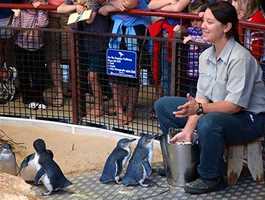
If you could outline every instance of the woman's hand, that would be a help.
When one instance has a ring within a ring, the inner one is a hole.
[[[103,7],[99,8],[98,13],[104,16],[105,16],[109,15],[110,11],[111,13],[112,5],[104,5],[106,6],[101,6]]]
[[[181,30],[181,25],[176,25],[173,29],[174,32],[180,32]]]
[[[32,5],[34,8],[38,8],[42,3],[39,1],[34,1],[32,4]]]
[[[80,14],[85,10],[86,10],[86,7],[80,4],[76,4],[76,12]]]
[[[185,44],[186,44],[193,39],[192,38],[189,34],[189,36],[184,37],[183,42]]]
[[[182,142],[190,142],[192,141],[193,133],[194,130],[185,128],[183,129],[181,129],[183,130],[170,139],[170,143],[175,144],[173,143]]]
[[[176,116],[174,117],[187,117],[193,115],[195,115],[197,110],[199,106],[197,101],[189,94],[187,94],[187,96],[188,102],[182,105],[181,104],[178,108],[177,107],[178,111],[172,113]]]
[[[128,1],[126,0],[114,0],[114,2],[113,0],[111,4],[113,5],[113,6],[121,11],[125,11],[127,8]]]
[[[21,12],[21,10],[19,9],[13,9],[12,10],[14,13],[13,17],[14,16],[15,17],[19,17]]]

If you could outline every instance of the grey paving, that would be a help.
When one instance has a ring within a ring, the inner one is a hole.
[[[121,185],[111,184],[106,185],[102,184],[98,181],[100,174],[95,172],[93,173],[84,174],[77,177],[72,177],[69,179],[73,182],[73,186],[69,187],[67,191],[54,194],[48,197],[40,197],[44,200],[169,200],[173,199],[182,200],[188,200],[192,199],[201,200],[259,200],[265,200],[265,184],[257,184],[249,177],[241,178],[236,186],[228,187],[224,190],[207,194],[199,195],[192,195],[184,193],[183,188],[171,188],[167,185],[166,178],[162,177],[156,175],[152,176],[152,181],[150,187],[146,188],[138,187],[126,187]],[[34,187],[35,191],[39,194],[45,191],[43,187]]]

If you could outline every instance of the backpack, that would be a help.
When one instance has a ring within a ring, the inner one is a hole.
[[[17,71],[15,67],[7,67],[5,63],[3,66],[0,66],[0,104],[4,104],[8,102],[13,100],[15,95],[15,80],[17,76]]]

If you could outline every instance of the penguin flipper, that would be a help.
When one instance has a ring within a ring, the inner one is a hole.
[[[101,183],[105,184],[116,181],[117,168],[117,164],[114,162],[115,163],[109,162],[111,163],[106,162],[101,176],[99,180]]]
[[[142,164],[143,164],[144,167],[148,177],[150,177],[152,173],[152,169],[151,165],[148,160],[144,160]]]
[[[40,183],[41,177],[45,174],[45,170],[42,168],[40,169],[39,169],[34,179],[34,183],[35,185],[39,185]]]
[[[118,185],[119,183],[119,175],[120,175],[122,171],[122,166],[123,160],[128,154],[126,150],[120,149],[115,148],[109,156],[106,161],[104,167],[102,174],[99,180],[100,180],[101,183],[106,184],[112,182],[116,182]]]
[[[21,175],[20,174],[22,170],[23,169],[27,167],[31,159],[32,160],[34,157],[35,153],[33,153],[24,158],[20,165],[17,175]]]

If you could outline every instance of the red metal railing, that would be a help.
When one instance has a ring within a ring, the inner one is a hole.
[[[79,112],[78,111],[80,103],[79,98],[80,94],[78,94],[77,88],[80,88],[80,82],[78,74],[78,67],[79,65],[78,60],[78,56],[76,48],[78,48],[78,41],[74,36],[80,36],[81,31],[67,30],[63,30],[65,34],[69,43],[67,50],[69,58],[68,64],[70,65],[71,86],[71,104],[72,108],[71,113],[72,119],[72,123],[78,124],[80,120]],[[141,10],[133,9],[123,12],[118,12],[129,14],[147,16],[156,16],[174,18],[187,21],[191,20],[195,20],[202,19],[197,15],[186,13],[181,13],[165,12],[150,10]],[[174,66],[179,66],[178,72],[178,80],[181,75],[185,74],[181,67],[184,67],[179,63],[183,61],[184,65],[187,60],[185,62],[184,56],[186,56],[185,49],[181,49],[180,45],[183,45],[181,40],[178,40],[178,43],[177,42],[174,43],[175,45],[172,49],[173,52],[184,52],[184,54],[173,54],[172,65],[172,70],[174,70]],[[239,29],[239,33],[243,42],[244,37],[244,33],[246,29],[253,30],[265,30],[265,24],[256,24],[244,21],[240,21]],[[0,3],[0,11],[7,8],[12,9],[36,9],[30,4],[12,4]],[[172,71],[171,76],[171,82],[174,87],[171,87],[173,93],[177,90],[179,91],[180,89],[175,89],[175,84],[178,88],[180,84],[176,84],[175,83],[175,71]],[[46,10],[51,11],[55,11],[57,7],[52,5],[41,5],[38,9]],[[160,38],[152,38],[148,40],[155,40],[163,43],[166,47],[167,41]],[[46,34],[52,34],[53,32],[60,33],[62,30],[46,30],[40,30],[48,33]],[[98,37],[98,35],[94,33],[88,33],[94,37]],[[190,83],[190,80],[184,79],[185,84]],[[139,36],[138,39],[143,40],[146,38],[142,36]],[[109,123],[105,117],[103,123]],[[102,33],[102,35],[107,37],[107,33]],[[102,123],[101,121],[91,122],[95,123]],[[90,118],[87,118],[87,121],[91,123]],[[144,124],[140,120],[139,124]],[[148,96],[153,99],[157,97],[153,97]],[[179,45],[176,48],[176,43]],[[136,122],[137,126],[138,128],[138,122]],[[132,36],[128,36],[129,39]]]

